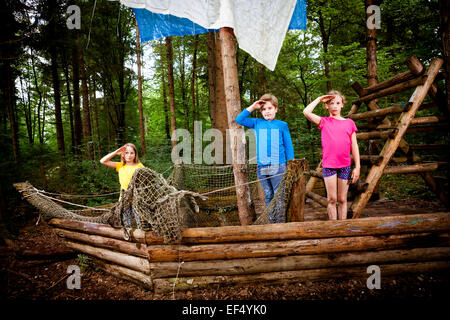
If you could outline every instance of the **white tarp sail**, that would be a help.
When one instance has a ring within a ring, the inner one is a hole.
[[[145,9],[158,14],[165,14],[188,19],[206,29],[219,29],[224,26],[233,28],[239,47],[268,68],[273,71],[295,8],[298,0],[120,0],[122,4],[134,8]]]

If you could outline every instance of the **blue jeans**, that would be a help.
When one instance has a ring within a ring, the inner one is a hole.
[[[265,197],[265,202],[268,207],[275,194],[278,188],[283,177],[283,175],[286,170],[286,163],[280,163],[282,164],[258,165],[257,168],[257,176],[260,181]]]

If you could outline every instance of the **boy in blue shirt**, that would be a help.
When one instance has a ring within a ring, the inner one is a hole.
[[[286,164],[287,160],[294,159],[294,151],[288,126],[286,122],[275,119],[278,108],[278,99],[271,94],[264,94],[261,98],[245,109],[236,117],[235,121],[241,125],[255,130],[257,147],[257,175],[264,191],[266,205],[268,206],[275,194],[279,186],[286,168]],[[247,117],[255,110],[260,110],[263,119]]]

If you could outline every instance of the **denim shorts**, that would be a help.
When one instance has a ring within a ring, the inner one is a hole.
[[[336,174],[337,174],[337,177],[344,180],[350,180],[351,178],[351,166],[347,166],[349,167],[339,168],[323,168],[322,170],[323,176],[324,178],[332,176]]]

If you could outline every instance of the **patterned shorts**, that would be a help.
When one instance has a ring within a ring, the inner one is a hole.
[[[323,173],[323,177],[329,177],[334,175],[337,174],[337,177],[344,180],[350,180],[351,178],[351,168],[349,165],[348,167],[340,168],[323,168],[322,173]]]

